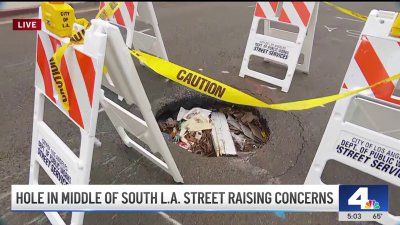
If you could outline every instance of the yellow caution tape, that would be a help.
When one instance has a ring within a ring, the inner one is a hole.
[[[62,101],[63,108],[67,111],[69,111],[70,107],[69,106],[69,100],[67,91],[64,79],[58,65],[60,65],[62,56],[63,53],[64,55],[65,50],[68,45],[65,45],[59,48],[63,50],[61,50],[56,52],[53,57],[49,60],[52,74],[54,82],[55,82],[55,86],[61,101]]]
[[[391,36],[398,37],[400,37],[400,11],[397,15],[397,16],[392,26],[391,31]]]
[[[334,95],[311,99],[285,103],[269,104],[221,82],[215,80],[202,74],[196,72],[163,59],[135,50],[130,50],[131,54],[144,63],[155,72],[180,84],[199,92],[226,102],[237,104],[281,110],[287,111],[292,110],[303,110],[313,108],[327,104],[358,93],[377,86],[381,84],[395,80],[400,78],[400,73],[369,86]],[[74,33],[71,38],[70,42],[58,49],[52,58],[58,68],[61,58],[68,46],[75,44],[82,44],[84,39],[84,31],[90,24],[84,19],[76,20],[86,28]],[[113,2],[105,5],[98,13],[96,18],[107,19],[111,17],[122,3],[117,3]],[[366,20],[366,17],[357,13],[353,13],[352,16],[356,15]],[[107,74],[107,69],[105,66],[102,71]],[[342,11],[343,8],[339,7]],[[348,10],[346,12],[352,12]]]
[[[107,20],[113,16],[116,11],[120,6],[123,3],[121,2],[112,2],[105,4],[103,8],[99,11],[95,18],[98,19],[98,18],[103,20]]]
[[[79,31],[72,31],[72,36],[69,43],[65,44],[59,48],[57,50],[54,54],[52,58],[49,59],[52,71],[53,79],[56,85],[55,86],[59,96],[62,102],[63,108],[67,111],[69,111],[70,107],[69,106],[69,101],[68,94],[62,74],[59,65],[60,67],[62,57],[69,46],[73,44],[82,44],[84,40],[84,37],[85,29],[83,29]],[[82,21],[86,19],[81,20],[76,22],[84,22]]]
[[[62,57],[68,47],[74,44],[84,44],[84,39],[85,31],[90,25],[89,21],[83,18],[75,19],[75,23],[82,25],[84,28],[78,31],[73,30],[70,38],[70,42],[67,43],[61,47],[57,49],[50,61],[51,68],[53,77],[58,94],[62,102],[63,107],[67,112],[70,109],[69,104],[69,100],[67,91],[63,77],[59,67],[60,66]],[[104,20],[108,19],[112,16],[122,3],[123,2],[111,2],[106,4],[96,15],[96,19],[100,18]]]
[[[366,21],[368,17],[364,15],[358,13],[345,8],[339,6],[329,2],[323,2],[326,4],[333,7],[339,11],[344,13],[348,15],[364,21]]]
[[[236,104],[267,108],[286,111],[293,110],[304,110],[324,105],[355,94],[384,83],[392,81],[400,78],[400,73],[369,86],[334,95],[311,99],[285,103],[271,104],[266,103],[258,99],[243,92],[211,78],[163,59],[135,50],[130,50],[131,54],[144,63],[150,68],[157,73],[180,84],[199,92],[220,100]]]

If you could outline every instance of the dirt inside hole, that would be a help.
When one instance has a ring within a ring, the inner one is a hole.
[[[252,107],[227,103],[205,97],[191,97],[178,100],[163,107],[156,113],[156,118],[163,135],[166,141],[173,142],[183,149],[193,153],[208,157],[225,156],[235,156],[241,152],[253,152],[262,147],[268,141],[270,132],[267,121],[262,117],[257,109]]]

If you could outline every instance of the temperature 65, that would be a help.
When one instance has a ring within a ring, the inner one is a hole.
[[[383,214],[381,213],[376,213],[374,214],[373,215],[373,219],[378,220],[382,218]]]

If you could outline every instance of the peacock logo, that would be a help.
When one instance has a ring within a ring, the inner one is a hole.
[[[365,205],[365,209],[373,209],[377,210],[375,209],[380,209],[380,206],[378,201],[372,200],[368,200]]]

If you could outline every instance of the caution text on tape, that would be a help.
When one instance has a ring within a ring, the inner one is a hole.
[[[130,50],[131,54],[148,66],[151,69],[157,73],[180,84],[199,92],[220,100],[236,104],[258,107],[289,111],[290,110],[303,110],[318,107],[338,100],[358,93],[381,84],[395,80],[400,78],[400,73],[386,79],[380,81],[372,85],[342,93],[323,97],[298,101],[285,103],[271,104],[262,101],[237,89],[199,73],[178,65],[171,62],[145,53],[135,50]]]

